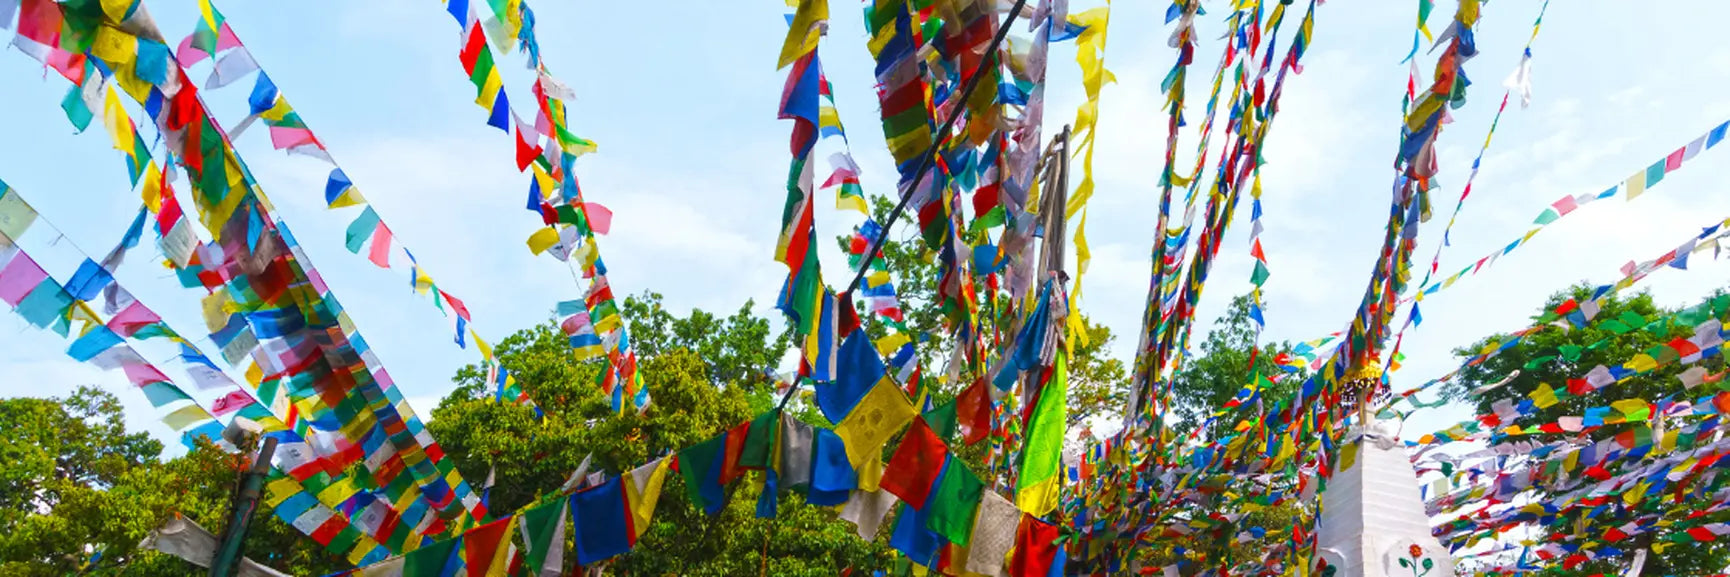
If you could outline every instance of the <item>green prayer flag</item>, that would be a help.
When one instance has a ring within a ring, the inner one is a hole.
[[[923,417],[927,424],[938,437],[947,443],[951,440],[957,425],[957,407],[955,399],[924,413]]]
[[[445,565],[451,561],[460,539],[448,539],[427,544],[409,553],[405,557],[402,574],[405,577],[439,577],[444,573]]]
[[[1264,262],[1257,260],[1252,274],[1251,283],[1257,286],[1262,286],[1270,276],[1270,273]]]
[[[726,435],[722,434],[677,452],[679,470],[684,482],[688,500],[700,509],[707,509],[709,504],[703,495],[702,486],[708,482],[706,478],[716,459],[720,458]]]
[[[983,496],[984,484],[962,461],[950,458],[943,475],[928,501],[928,528],[955,544],[965,546],[969,544],[978,506]]]
[[[1050,379],[1040,391],[1027,424],[1027,430],[1019,465],[1021,470],[1016,487],[1016,503],[1023,511],[1036,515],[1043,515],[1056,508],[1061,484],[1061,454],[1067,422],[1067,366],[1066,353],[1059,349],[1051,373]]]
[[[370,205],[349,225],[346,234],[346,248],[352,253],[358,254],[365,243],[372,236],[381,219]]]
[[[562,530],[567,518],[565,514],[568,499],[558,499],[524,512],[520,519],[525,531],[525,544],[527,548],[524,557],[524,567],[532,574],[538,574],[552,546],[564,547]],[[554,544],[556,536],[558,543]]]
[[[1664,178],[1666,173],[1665,169],[1666,159],[1660,159],[1645,170],[1645,187],[1649,188],[1657,184]]]
[[[771,465],[772,450],[776,443],[776,433],[779,428],[780,411],[772,410],[756,417],[749,426],[739,459],[739,466],[749,468],[765,468]]]
[[[1554,208],[1548,208],[1533,222],[1538,225],[1547,225],[1559,219],[1560,215]]]
[[[485,96],[479,92],[484,90],[490,74],[494,68],[494,63],[490,47],[478,51],[478,56],[470,76],[471,82],[477,87],[477,96]]]
[[[1535,358],[1527,362],[1523,367],[1526,370],[1532,370],[1537,368],[1548,362],[1558,357],[1552,355],[1550,356],[1544,356]]]
[[[339,533],[325,546],[325,550],[331,554],[340,556],[345,555],[357,544],[363,535],[352,527],[343,527]]]
[[[93,113],[83,99],[81,86],[73,85],[60,104],[72,125],[81,133],[87,129],[93,117]]]

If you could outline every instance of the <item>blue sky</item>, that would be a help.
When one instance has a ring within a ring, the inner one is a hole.
[[[573,128],[601,145],[577,169],[588,197],[615,210],[614,231],[600,242],[617,292],[659,291],[674,309],[732,310],[750,298],[766,316],[784,270],[772,257],[787,165],[788,123],[774,119],[783,76],[773,66],[786,27],[780,2],[656,2],[534,2],[546,63],[580,95],[570,109]],[[515,171],[509,137],[488,126],[457,60],[459,28],[434,0],[219,4],[237,34],[364,194],[444,289],[468,302],[482,336],[493,341],[548,316],[554,303],[581,295],[560,262],[531,256],[522,243],[539,221],[522,208],[527,180]],[[1534,48],[1535,103],[1507,113],[1441,262],[1447,272],[1512,241],[1548,203],[1564,195],[1601,191],[1730,117],[1730,50],[1715,37],[1730,8],[1722,3],[1666,3],[1632,11],[1625,2],[1557,1]],[[1290,79],[1266,155],[1263,240],[1270,263],[1268,338],[1304,340],[1341,329],[1356,305],[1381,240],[1406,67],[1398,62],[1410,47],[1414,2],[1334,0],[1320,7],[1304,74]],[[1714,148],[1634,202],[1602,201],[1567,217],[1488,270],[1425,302],[1425,325],[1409,334],[1396,389],[1440,375],[1456,365],[1447,351],[1493,332],[1519,329],[1546,295],[1577,280],[1613,281],[1622,263],[1655,257],[1730,211],[1719,184],[1730,174],[1730,152]],[[1132,334],[1141,316],[1165,135],[1159,83],[1173,61],[1161,3],[1119,2],[1105,59],[1120,81],[1104,88],[1089,236],[1094,251],[1083,310],[1121,334]],[[452,344],[448,322],[395,271],[382,271],[343,250],[343,231],[355,212],[323,209],[325,164],[272,151],[262,129],[241,138],[241,151],[287,223],[422,416],[448,391],[455,369],[479,357]],[[139,206],[119,158],[99,132],[75,136],[57,107],[67,84],[19,52],[1,52],[0,174],[78,245],[100,255],[117,240]],[[1485,7],[1470,101],[1443,133],[1437,215],[1420,239],[1419,268],[1428,261],[1540,5],[1537,0],[1502,0]],[[858,4],[836,0],[822,54],[868,195],[890,192],[893,171],[882,141]],[[75,363],[63,355],[65,343],[0,314],[0,395],[60,396],[77,384],[100,384],[126,401],[128,423],[164,435],[152,409],[121,377]],[[188,334],[200,333],[196,292],[181,288],[148,258],[136,256],[117,274],[122,283]],[[1247,203],[1228,236],[1198,315],[1204,325],[1249,284]],[[1665,304],[1685,304],[1730,281],[1726,266],[1701,258],[1689,272],[1661,271],[1646,283]],[[1071,43],[1052,49],[1046,118],[1048,135],[1070,120],[1082,96]],[[1192,119],[1198,119],[1222,30],[1223,3],[1211,3],[1217,14],[1198,20],[1204,43],[1191,73]],[[24,245],[62,279],[77,265],[77,254],[48,235],[24,239]],[[191,32],[196,2],[145,2],[171,40]],[[242,117],[250,78],[206,97],[229,127]],[[524,111],[530,82],[516,54],[503,60],[507,90]],[[1406,431],[1422,433],[1467,415],[1459,408],[1417,415]],[[817,211],[823,237],[848,231],[858,216],[827,209]],[[828,278],[841,278],[844,259],[824,242]],[[1190,163],[1196,135],[1186,132],[1178,158]],[[1125,336],[1113,349],[1127,361],[1135,338]],[[1439,6],[1431,28],[1440,31],[1452,6]]]

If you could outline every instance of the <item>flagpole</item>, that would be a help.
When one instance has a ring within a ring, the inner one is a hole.
[[[241,482],[234,495],[230,511],[230,519],[219,541],[220,545],[210,565],[209,576],[214,577],[225,577],[234,574],[234,568],[243,554],[242,547],[253,513],[257,507],[265,479],[269,471],[278,440],[272,436],[265,436],[260,448],[248,470],[242,474]]]

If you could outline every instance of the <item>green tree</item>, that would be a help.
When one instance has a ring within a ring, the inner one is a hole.
[[[1304,371],[1289,373],[1274,363],[1276,356],[1293,350],[1289,342],[1268,342],[1256,348],[1257,333],[1250,316],[1251,302],[1247,294],[1233,297],[1226,311],[1216,322],[1200,346],[1201,354],[1184,362],[1172,378],[1173,413],[1180,419],[1179,431],[1187,433],[1204,424],[1213,412],[1220,409],[1257,375],[1267,378],[1261,394],[1264,409],[1271,411],[1275,401],[1289,397],[1308,374]],[[1238,418],[1221,418],[1204,431],[1208,439],[1219,439],[1236,424]],[[1256,362],[1251,366],[1252,351]],[[1253,416],[1240,413],[1239,418]]]
[[[0,400],[0,576],[55,576],[75,574],[99,551],[100,557],[84,575],[177,576],[196,573],[199,569],[183,560],[136,547],[146,535],[177,513],[218,534],[226,525],[231,493],[244,459],[210,444],[201,444],[179,458],[159,461],[162,445],[143,432],[126,433],[118,399],[95,387],[80,387],[64,399],[17,398]],[[326,554],[314,543],[266,511],[253,518],[246,547],[251,559],[293,574],[324,574],[343,569],[342,560]]]
[[[751,316],[749,302],[725,321],[700,310],[679,318],[665,311],[657,294],[628,302],[625,312],[654,403],[641,413],[616,414],[595,380],[601,363],[575,359],[562,333],[551,322],[528,328],[502,340],[494,350],[500,362],[546,413],[538,422],[532,409],[494,402],[481,366],[464,367],[456,376],[457,387],[441,402],[428,426],[465,477],[475,480],[495,476],[489,497],[490,511],[505,515],[559,488],[585,458],[592,456],[591,470],[616,475],[714,436],[775,406],[777,399],[760,368],[779,359],[787,337],[771,338],[768,321]],[[611,565],[620,574],[772,575],[834,575],[847,568],[863,569],[883,566],[892,558],[885,545],[858,539],[851,524],[837,519],[833,509],[808,506],[795,494],[783,493],[777,519],[755,518],[758,490],[751,478],[735,483],[729,505],[711,519],[688,503],[680,476],[671,475],[661,495],[652,524],[634,548]],[[809,420],[822,418],[802,403],[789,408]]]
[[[1598,365],[1616,366],[1663,343],[1693,335],[1693,324],[1704,319],[1662,320],[1675,311],[1658,307],[1649,294],[1642,292],[1627,297],[1612,295],[1600,302],[1600,310],[1588,326],[1568,329],[1547,328],[1477,365],[1467,367],[1443,389],[1449,399],[1474,401],[1479,414],[1493,414],[1495,403],[1504,400],[1518,404],[1544,383],[1562,391],[1570,379],[1578,379]],[[1676,376],[1687,366],[1672,362],[1653,370],[1605,387],[1593,393],[1570,397],[1519,422],[1532,425],[1555,422],[1558,417],[1583,414],[1586,408],[1604,406],[1621,399],[1658,400],[1667,396],[1692,397]],[[1730,563],[1730,547],[1720,542],[1668,547],[1649,556],[1643,573],[1651,575],[1698,575],[1718,573]],[[1676,507],[1666,499],[1653,498],[1631,508],[1616,498],[1603,508],[1580,507],[1562,512],[1559,518],[1546,526],[1549,541],[1573,534],[1583,515],[1591,514],[1589,534],[1624,524],[1654,507]],[[1584,303],[1593,291],[1583,284],[1551,296],[1537,313],[1542,316],[1570,299]],[[1597,441],[1648,425],[1644,422],[1607,425],[1588,432],[1586,440]],[[1629,557],[1590,562],[1578,568],[1579,574],[1620,573],[1614,568],[1629,563]],[[1454,351],[1462,359],[1472,357],[1492,343],[1505,343],[1512,335],[1498,334]],[[1541,434],[1517,437],[1493,436],[1491,443],[1522,441],[1552,442],[1568,438],[1563,435]],[[1565,492],[1541,481],[1534,488],[1533,498],[1540,502]],[[1661,517],[1659,524],[1680,521],[1691,511],[1685,504]],[[1653,533],[1646,533],[1619,548],[1628,551],[1649,546]],[[1723,356],[1714,356],[1701,361],[1711,372],[1723,369]],[[1715,513],[1698,521],[1726,521],[1730,515]],[[1506,380],[1505,384],[1480,393],[1473,391]]]
[[[748,300],[731,316],[725,318],[697,309],[684,317],[675,316],[663,306],[661,294],[647,291],[640,296],[629,296],[625,299],[622,313],[632,320],[630,335],[633,347],[642,356],[651,357],[678,349],[693,351],[706,362],[710,382],[716,386],[735,383],[753,390],[772,383],[766,373],[777,368],[791,342],[791,332],[784,330],[777,336],[772,330],[770,320],[754,315],[755,302]]]

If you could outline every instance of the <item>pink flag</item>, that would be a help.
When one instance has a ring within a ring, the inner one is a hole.
[[[219,53],[232,48],[240,47],[241,43],[225,21],[220,27],[217,42],[217,52]]]
[[[1577,208],[1577,203],[1574,197],[1570,196],[1566,196],[1551,204],[1558,214],[1564,216]]]
[[[161,321],[159,316],[138,301],[135,300],[110,319],[106,326],[111,330],[124,337],[131,337],[144,327]]]
[[[212,402],[210,406],[212,415],[218,417],[237,411],[252,403],[252,397],[243,389],[235,389]]]
[[[381,221],[373,233],[369,255],[370,261],[381,268],[390,268],[389,257],[389,251],[393,235]]]
[[[170,379],[148,362],[125,362],[122,366],[123,372],[134,386],[144,386],[151,383],[166,382],[171,383]]]
[[[4,269],[0,269],[0,299],[13,306],[17,305],[48,276],[40,267],[29,255],[19,252]]]
[[[1686,146],[1678,149],[1666,157],[1665,164],[1665,171],[1667,172],[1679,169],[1683,164],[1686,154]]]
[[[176,52],[176,59],[182,68],[189,68],[201,61],[209,55],[202,50],[193,47],[194,35],[187,35],[180,43]]]
[[[318,143],[311,131],[305,128],[280,126],[271,126],[270,131],[273,147],[278,150],[288,149],[309,144],[314,144]]]
[[[597,203],[583,203],[591,230],[596,234],[607,234],[610,230],[610,225],[614,214],[609,209]]]

